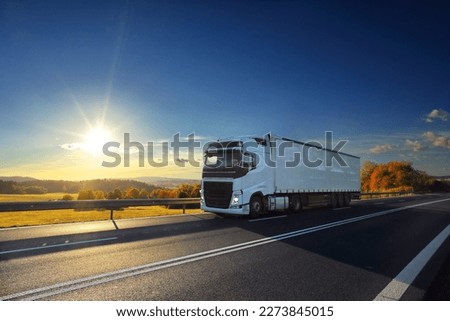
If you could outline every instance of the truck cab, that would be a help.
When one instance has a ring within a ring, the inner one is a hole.
[[[250,213],[249,202],[250,204],[250,196],[256,193],[265,194],[270,185],[270,178],[265,168],[263,159],[267,157],[268,139],[263,137],[240,137],[229,140],[227,139],[209,143],[204,150],[204,165],[202,174],[201,207],[203,210],[223,214],[245,215]]]

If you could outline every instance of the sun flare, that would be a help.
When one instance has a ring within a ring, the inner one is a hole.
[[[85,149],[93,154],[98,154],[102,153],[102,149],[104,144],[110,141],[112,141],[112,137],[110,132],[104,128],[102,127],[95,127],[90,130],[85,136],[84,143]]]

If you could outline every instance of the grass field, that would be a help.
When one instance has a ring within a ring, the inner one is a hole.
[[[6,212],[0,213],[0,228],[27,226],[50,224],[107,220],[110,218],[110,210],[104,210],[77,211],[68,209],[65,210],[28,211],[14,212]],[[114,211],[114,219],[120,219],[146,217],[181,214],[183,209],[169,209],[163,206],[150,206],[146,207],[132,207]],[[64,193],[47,193],[49,194],[31,195],[18,195],[0,194],[0,202],[41,201],[56,200],[61,199]],[[201,209],[186,209],[187,214],[201,213]],[[75,200],[78,194],[73,194]]]
[[[38,201],[61,200],[64,195],[71,195],[75,201],[77,199],[78,193],[72,193],[74,194],[66,193],[47,193],[45,194],[0,194],[0,202],[5,202]]]

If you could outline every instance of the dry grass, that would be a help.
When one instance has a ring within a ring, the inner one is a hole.
[[[415,194],[411,192],[412,193],[399,193],[393,192],[391,193],[388,192],[384,193],[380,193],[364,194],[360,195],[360,199],[363,200],[385,198],[404,197],[416,196],[415,195]]]
[[[42,201],[57,200],[61,200],[63,196],[67,194],[72,196],[74,200],[76,200],[78,195],[77,193],[47,193],[45,194],[0,194],[0,202],[19,202],[24,201],[22,202],[29,201]]]
[[[47,210],[45,211],[36,211],[8,212],[0,213],[0,228],[24,226],[40,225],[62,223],[81,222],[107,220],[110,218],[110,211],[106,210],[90,211],[60,210]],[[114,219],[120,219],[146,217],[169,215],[175,215],[183,213],[181,209],[168,209],[163,206],[151,206],[147,207],[141,207],[129,208],[119,211],[114,211]],[[201,209],[186,209],[186,213],[189,214],[199,213]]]
[[[110,210],[104,210],[76,211],[67,209],[65,210],[26,211],[14,212],[6,212],[0,213],[0,228],[51,224],[108,220],[110,217]],[[169,209],[163,206],[150,206],[146,207],[132,207],[114,211],[114,219],[121,219],[147,217],[169,215],[176,215],[182,213],[182,209]],[[46,201],[50,200],[61,199],[64,193],[50,193],[39,195],[16,195],[0,194],[0,202],[39,201]],[[186,209],[187,214],[199,213],[201,209]],[[77,194],[73,194],[75,200]]]

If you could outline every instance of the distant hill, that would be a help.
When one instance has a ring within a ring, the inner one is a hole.
[[[19,182],[37,181],[37,179],[32,177],[18,176],[0,176],[0,180],[7,181],[11,181],[21,183]]]
[[[181,184],[196,184],[200,183],[200,180],[176,178],[164,177],[148,176],[146,177],[140,177],[130,178],[133,180],[143,182],[147,184],[156,186],[161,187],[171,188],[179,186]]]
[[[447,181],[450,180],[450,175],[446,175],[448,176],[434,176],[435,179],[439,180],[443,180]]]
[[[80,181],[56,180],[41,180],[30,177],[15,176],[7,177],[4,176],[0,178],[0,194],[22,194],[26,193],[31,194],[37,193],[40,194],[48,192],[51,193],[59,192],[70,193],[77,193],[82,190],[97,190],[107,192],[117,189],[125,191],[131,188],[143,189],[149,192],[157,188],[176,188],[182,184],[187,184],[191,185],[200,183],[200,180],[162,177],[144,177],[116,179],[96,179]]]

